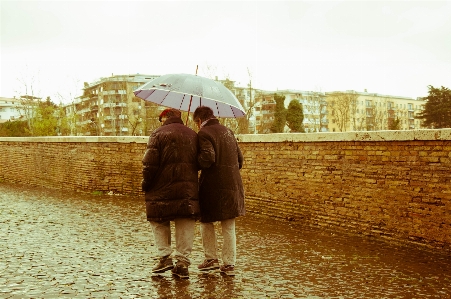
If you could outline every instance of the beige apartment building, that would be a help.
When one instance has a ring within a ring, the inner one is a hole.
[[[328,127],[329,132],[362,131],[393,130],[410,130],[423,128],[421,120],[415,118],[424,108],[425,101],[420,98],[415,99],[407,97],[377,94],[378,93],[359,92],[351,90],[351,91],[326,92]]]
[[[71,135],[119,136],[132,135],[148,135],[158,124],[158,111],[164,108],[134,96],[133,91],[140,86],[160,76],[135,74],[133,75],[113,75],[110,77],[102,78],[95,82],[84,84],[83,95],[79,97],[71,104],[65,105],[66,113],[70,123],[71,129]]]
[[[415,99],[401,96],[385,95],[374,93],[351,91],[320,92],[293,90],[261,91],[256,92],[254,108],[256,133],[271,133],[270,128],[273,121],[276,105],[274,98],[274,93],[285,96],[284,105],[286,109],[292,100],[298,100],[303,105],[304,118],[303,123],[306,132],[334,132],[357,131],[396,130],[410,130],[423,128],[421,120],[415,118],[423,109],[425,101],[420,98]],[[289,128],[286,126],[284,132],[289,132]]]
[[[423,109],[425,101],[420,98],[415,99],[406,97],[364,92],[350,91],[318,92],[294,90],[286,90],[268,91],[244,87],[235,86],[235,81],[228,80],[219,80],[234,93],[245,109],[247,114],[247,132],[251,134],[264,134],[271,133],[270,129],[273,122],[276,105],[274,98],[275,93],[285,96],[284,107],[288,108],[289,103],[293,100],[299,101],[303,107],[305,132],[331,132],[393,130],[407,130],[423,128],[420,120],[414,118]],[[147,135],[159,126],[158,115],[165,107],[157,105],[134,96],[133,91],[140,86],[159,76],[135,74],[136,75],[119,75],[103,78],[95,82],[85,84],[82,96],[78,97],[73,103],[65,106],[71,129],[71,135],[89,135],[110,136],[133,135]],[[290,131],[286,125],[284,132]]]
[[[270,129],[274,119],[274,115],[276,107],[276,102],[274,98],[274,94],[285,96],[284,105],[287,109],[292,100],[295,100],[302,104],[304,116],[303,124],[306,132],[328,132],[327,105],[325,98],[325,94],[321,92],[294,90],[288,90],[266,91],[259,90],[257,93],[255,108],[256,129],[257,133],[271,133]],[[288,126],[286,126],[284,132],[290,132]]]

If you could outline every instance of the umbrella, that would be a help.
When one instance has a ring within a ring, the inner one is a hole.
[[[186,74],[167,74],[154,79],[143,85],[134,91],[135,96],[140,98],[163,106],[177,109],[189,112],[193,111],[199,106],[207,106],[211,108],[215,116],[236,118],[245,116],[245,112],[241,104],[232,92],[219,82],[201,76]]]

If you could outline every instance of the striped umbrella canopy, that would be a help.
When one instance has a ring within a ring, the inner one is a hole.
[[[198,106],[207,106],[211,108],[215,116],[227,118],[236,118],[245,116],[245,110],[233,93],[222,84],[217,81],[200,76],[187,74],[168,74],[159,77],[148,82],[135,90],[134,95],[142,99],[148,101],[167,107],[178,109],[182,111],[193,112]]]

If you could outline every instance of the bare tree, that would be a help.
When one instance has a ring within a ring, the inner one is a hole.
[[[258,91],[252,88],[252,75],[248,67],[249,82],[248,87],[249,88],[245,93],[237,96],[238,101],[239,101],[244,109],[245,115],[244,117],[236,118],[225,118],[220,120],[222,124],[228,127],[233,130],[235,134],[246,134],[251,133],[250,128],[251,120],[254,115],[254,109],[256,102],[256,95]],[[223,80],[224,86],[230,90],[233,94],[237,95],[235,86],[233,81],[231,81],[227,75],[225,80]],[[255,122],[252,127],[255,134]]]
[[[358,94],[352,91],[347,92],[334,92],[329,94],[329,102],[330,112],[338,127],[341,132],[345,132],[349,126],[351,120],[351,116],[355,114],[356,111]]]
[[[202,73],[206,78],[215,79],[217,75],[217,67],[212,65],[208,63],[205,64],[205,65],[201,67]]]
[[[128,85],[126,81],[122,81],[125,92],[122,96],[124,102],[127,102],[130,94],[132,96],[131,101],[127,103],[127,107],[126,116],[128,123],[128,129],[129,134],[133,136],[145,134],[145,124],[146,112],[144,108],[145,104],[145,101],[133,95],[133,85],[129,83]]]
[[[325,123],[326,117],[327,102],[326,102],[324,94],[320,91],[316,91],[311,93],[304,96],[304,102],[303,106],[305,119],[306,119],[309,126],[309,129],[315,132],[321,132],[323,128],[327,128],[327,124]]]
[[[400,128],[403,129],[407,129],[409,128],[408,115],[408,109],[404,106],[401,104],[400,103],[397,112],[398,117],[400,124]]]
[[[24,73],[20,75],[20,77],[16,79],[19,83],[18,88],[15,92],[17,94],[20,104],[16,108],[19,113],[20,117],[27,121],[27,128],[30,135],[34,136],[34,122],[36,118],[38,103],[41,98],[37,95],[39,95],[39,70],[36,74],[32,72],[27,68]]]
[[[147,101],[145,101],[145,109],[146,115],[144,123],[143,121],[143,126],[145,129],[144,135],[148,135],[156,129],[161,125],[159,121],[159,115],[162,111],[158,109],[162,107],[154,103]],[[182,120],[187,115],[182,112]],[[193,122],[190,123],[193,124]]]
[[[58,112],[58,119],[59,117],[58,126],[59,126],[58,131],[60,135],[70,135],[74,136],[78,135],[79,131],[77,125],[77,119],[78,121],[77,112],[77,108],[76,101],[77,95],[82,90],[80,80],[76,79],[73,79],[69,89],[57,93],[57,97],[59,101],[60,108]],[[61,109],[64,105],[67,109]]]
[[[388,119],[387,111],[386,106],[387,108],[387,98],[382,98],[381,100],[374,102],[373,112],[374,122],[374,130],[383,130],[388,128],[387,126],[388,122],[387,117]]]
[[[366,129],[366,115],[364,110],[360,111],[362,112],[359,111],[356,113],[353,119],[354,126],[353,130],[356,131],[365,131]]]

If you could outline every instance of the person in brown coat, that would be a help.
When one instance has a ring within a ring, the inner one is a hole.
[[[142,189],[145,193],[147,219],[150,223],[158,252],[159,262],[152,270],[153,273],[161,273],[171,269],[173,274],[183,278],[189,277],[188,267],[191,263],[189,257],[192,249],[194,234],[195,222],[200,214],[198,196],[198,167],[197,163],[198,141],[196,132],[184,125],[179,111],[175,109],[166,109],[159,115],[162,126],[151,133],[142,162],[143,166],[142,171],[143,176]],[[175,222],[175,237],[176,249],[173,253],[171,246],[171,239],[170,220]],[[174,267],[171,255],[178,261]]]
[[[233,133],[230,129],[220,124],[210,108],[205,106],[200,106],[194,111],[193,118],[199,129],[198,135],[199,145],[198,161],[201,171],[199,182],[199,199],[201,215],[200,222],[200,228],[205,256],[205,260],[197,268],[202,271],[215,269],[219,268],[221,272],[230,275],[235,275],[236,249],[235,218],[245,215],[244,190],[240,173],[243,163],[243,156]],[[220,268],[217,253],[217,246],[214,222],[221,222],[223,240],[222,255],[223,264]]]

